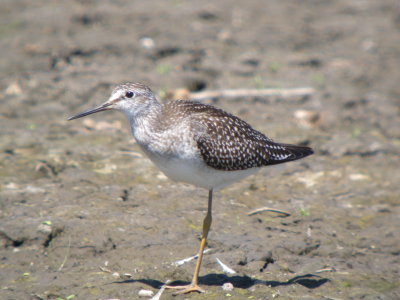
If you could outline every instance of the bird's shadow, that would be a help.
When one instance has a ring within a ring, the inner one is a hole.
[[[230,276],[223,274],[208,274],[199,278],[199,284],[209,286],[220,286],[228,282],[232,283],[233,287],[247,289],[255,285],[264,285],[272,287],[285,286],[296,284],[301,285],[309,289],[314,289],[320,287],[330,280],[317,275],[312,274],[308,274],[296,276],[286,281],[267,281],[256,279],[250,277],[245,275],[241,276]],[[132,283],[139,282],[150,286],[155,289],[161,288],[164,284],[163,282],[153,279],[130,279],[128,280],[112,282],[117,284]],[[178,281],[168,283],[171,285],[182,285],[187,284],[190,282]]]

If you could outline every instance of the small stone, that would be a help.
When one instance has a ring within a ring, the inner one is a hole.
[[[319,112],[307,110],[298,110],[294,112],[294,116],[300,126],[304,128],[311,128],[319,125],[321,118],[321,116]]]
[[[168,178],[165,174],[164,176],[164,173],[159,172],[156,177],[157,177],[157,179],[164,181],[168,180]]]
[[[16,183],[12,182],[8,183],[5,185],[5,188],[13,190],[19,189],[19,187]]]
[[[370,179],[371,178],[367,175],[358,173],[353,173],[355,174],[350,174],[349,176],[350,180],[355,181],[361,181]]]
[[[154,292],[150,290],[141,289],[138,293],[139,297],[152,297],[154,294]]]
[[[152,38],[146,37],[144,37],[140,39],[140,43],[142,47],[146,49],[150,49],[154,48],[155,44],[154,40]]]
[[[39,224],[39,225],[37,229],[39,233],[40,232],[46,234],[50,234],[52,231],[52,229],[51,225],[45,224],[46,223],[43,223]]]
[[[22,94],[22,90],[20,86],[17,82],[15,82],[11,84],[6,88],[5,93],[7,95],[18,95]]]
[[[121,278],[125,280],[131,279],[133,277],[132,274],[129,273],[125,273],[121,275]]]
[[[222,289],[225,291],[232,291],[234,288],[233,284],[229,282],[227,282],[222,285]]]

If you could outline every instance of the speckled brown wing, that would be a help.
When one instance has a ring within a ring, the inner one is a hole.
[[[299,159],[309,155],[313,153],[312,149],[308,147],[276,143],[260,132],[252,128],[249,124],[235,116],[215,107],[195,102],[187,101],[180,101],[180,108],[191,112],[191,120],[204,128],[195,138],[201,155],[206,164],[214,169],[230,171],[247,169],[282,163]]]

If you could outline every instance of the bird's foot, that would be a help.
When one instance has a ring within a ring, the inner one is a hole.
[[[198,284],[196,284],[192,283],[187,285],[175,286],[167,285],[166,288],[169,289],[178,289],[178,291],[174,293],[174,295],[192,293],[190,292],[195,292],[204,293],[205,291],[205,290],[199,287]]]

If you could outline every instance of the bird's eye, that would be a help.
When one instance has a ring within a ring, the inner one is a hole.
[[[126,92],[125,96],[128,98],[132,98],[134,94],[132,91],[127,91],[129,92]]]

